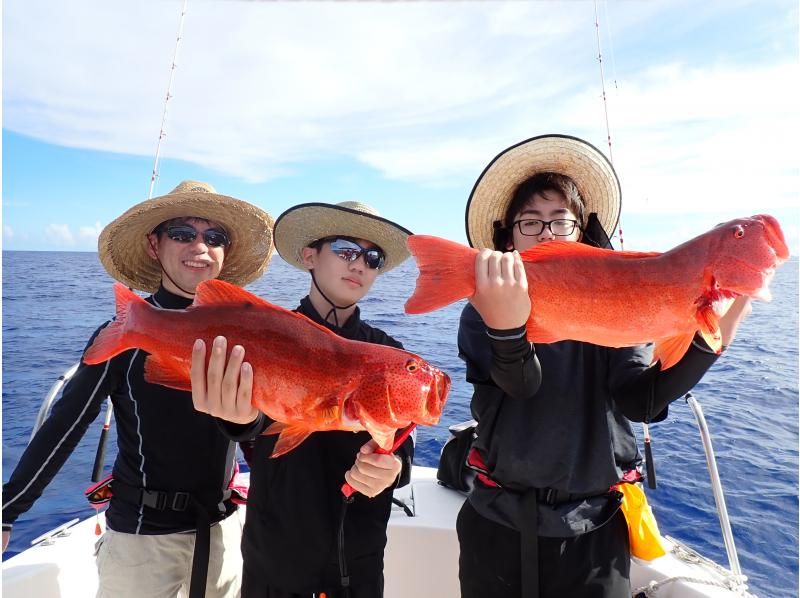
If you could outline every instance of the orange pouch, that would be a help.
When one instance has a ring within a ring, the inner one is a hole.
[[[644,560],[652,560],[666,554],[654,515],[647,501],[645,493],[639,484],[627,483],[620,483],[616,489],[623,494],[621,508],[626,519],[628,527],[631,555]]]

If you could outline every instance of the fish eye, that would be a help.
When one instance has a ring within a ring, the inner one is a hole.
[[[405,366],[407,370],[407,371],[412,373],[418,370],[419,369],[419,365],[418,364],[415,360],[411,359],[406,362]]]
[[[734,237],[738,239],[743,238],[745,234],[744,228],[740,225],[737,225],[734,230]]]

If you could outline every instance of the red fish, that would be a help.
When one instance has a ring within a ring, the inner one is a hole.
[[[83,357],[86,364],[101,363],[126,350],[138,347],[150,354],[145,361],[145,379],[149,382],[187,391],[191,391],[190,374],[192,346],[195,339],[202,338],[209,347],[215,336],[222,335],[243,346],[254,373],[252,404],[275,421],[264,434],[281,434],[271,456],[276,457],[291,450],[315,431],[332,430],[368,431],[380,447],[387,450],[391,448],[396,430],[414,423],[432,425],[438,423],[450,386],[449,377],[414,354],[400,349],[345,339],[301,315],[276,306],[229,283],[213,280],[200,283],[192,306],[184,310],[165,310],[154,307],[120,283],[114,284],[117,318],[101,331]]]
[[[721,337],[718,323],[735,297],[742,295],[768,301],[771,297],[768,286],[776,267],[788,259],[788,249],[778,221],[766,214],[727,222],[665,253],[605,250],[574,242],[552,241],[535,246],[521,254],[526,270],[532,307],[527,324],[527,337],[533,343],[548,343],[570,339],[613,348],[655,342],[653,362],[660,360],[662,370],[673,366],[688,349],[697,331],[714,351],[721,351]],[[406,303],[406,313],[425,313],[473,295],[475,291],[474,263],[478,250],[439,238],[415,235],[408,238],[407,245],[416,259],[420,272],[414,294]]]

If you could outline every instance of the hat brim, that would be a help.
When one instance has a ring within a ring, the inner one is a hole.
[[[160,287],[162,274],[160,264],[148,254],[148,234],[161,223],[173,218],[194,217],[216,222],[224,228],[232,242],[226,250],[222,270],[218,278],[242,287],[263,275],[273,251],[272,233],[273,219],[263,210],[247,202],[215,193],[184,192],[171,194],[144,201],[134,206],[104,228],[98,240],[98,251],[101,262],[112,277],[133,288],[152,293]]]
[[[410,256],[406,243],[407,237],[412,233],[407,229],[387,219],[345,207],[323,203],[307,203],[292,207],[279,216],[275,224],[274,233],[275,245],[278,252],[285,261],[302,270],[308,270],[303,261],[303,249],[318,239],[338,235],[368,240],[381,248],[386,256],[385,263],[380,272],[384,273],[398,266]]]
[[[470,246],[478,248],[494,248],[493,242],[494,222],[504,220],[509,205],[518,186],[533,175],[543,172],[554,172],[569,176],[575,183],[584,201],[586,219],[593,211],[610,238],[618,225],[621,203],[621,190],[618,178],[612,164],[596,147],[578,138],[565,135],[544,135],[528,139],[503,151],[490,162],[476,182],[468,200],[465,216],[466,233]]]

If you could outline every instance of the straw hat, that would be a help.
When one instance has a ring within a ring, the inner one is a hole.
[[[152,293],[160,287],[162,274],[160,264],[149,255],[147,235],[162,222],[179,217],[195,217],[220,223],[232,242],[226,250],[222,269],[219,279],[238,285],[243,286],[258,278],[266,268],[273,251],[272,232],[273,219],[264,210],[244,201],[218,194],[210,184],[192,181],[184,181],[168,194],[141,202],[131,208],[104,228],[98,240],[99,257],[107,272],[114,278],[133,288]]]
[[[299,269],[308,270],[303,262],[302,250],[318,239],[338,235],[368,240],[381,248],[386,256],[385,264],[379,272],[384,273],[399,265],[410,255],[406,245],[406,238],[412,233],[403,227],[379,216],[377,210],[365,204],[354,201],[346,201],[337,204],[315,203],[305,203],[290,208],[280,215],[275,223],[274,234],[276,249],[283,259]]]
[[[503,221],[509,205],[518,186],[533,175],[543,172],[554,172],[569,176],[575,183],[584,201],[586,219],[593,211],[609,237],[613,235],[619,219],[621,200],[620,184],[613,166],[597,148],[579,138],[563,135],[543,135],[526,140],[506,149],[493,159],[477,180],[468,201],[465,217],[467,237],[472,247],[493,249],[493,226],[495,221]]]

